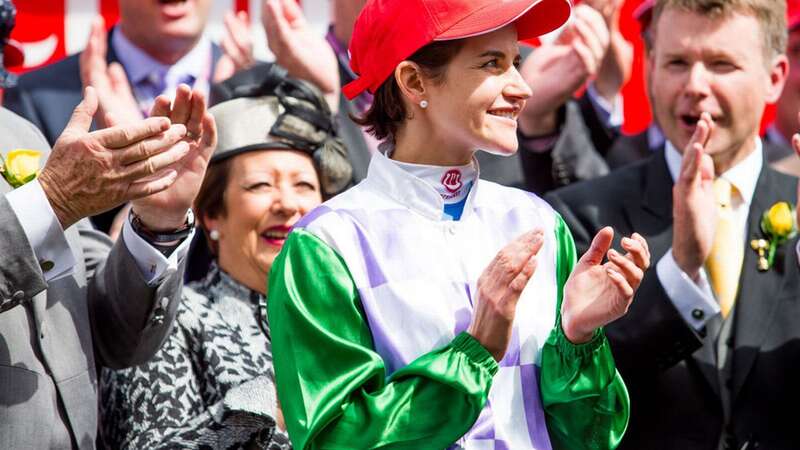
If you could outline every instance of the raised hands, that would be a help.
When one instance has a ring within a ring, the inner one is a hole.
[[[265,0],[262,9],[262,21],[268,40],[268,46],[274,55],[278,64],[286,68],[291,76],[307,81],[317,86],[323,93],[333,113],[338,110],[340,83],[338,64],[337,59],[332,49],[325,39],[317,35],[307,22],[300,7],[295,0]]]
[[[684,150],[680,174],[673,187],[673,236],[672,249],[675,260],[679,268],[694,280],[698,277],[700,269],[709,256],[712,249],[717,220],[715,195],[713,191],[714,167],[712,157],[705,152],[714,125],[710,114],[703,112],[692,137]]]
[[[186,156],[168,167],[165,171],[174,173],[172,183],[165,189],[133,201],[132,209],[152,231],[176,229],[184,223],[186,214],[199,190],[209,161],[217,143],[217,133],[214,118],[206,109],[206,102],[202,92],[193,91],[186,85],[180,85],[177,90],[175,100],[171,103],[167,97],[161,96],[156,98],[151,114],[152,118],[167,118],[176,126],[185,126],[186,132],[185,139],[175,146],[183,146],[187,147]]]
[[[579,5],[574,10],[574,17],[565,30],[554,43],[543,45],[535,50],[531,57],[526,58],[520,70],[522,76],[537,94],[528,100],[519,120],[521,131],[528,135],[542,135],[554,131],[556,126],[556,111],[582,86],[592,77],[596,75],[609,46],[609,30],[602,15],[594,9],[586,5]]]
[[[213,82],[220,82],[225,80],[237,72],[252,67],[255,63],[255,59],[253,51],[253,42],[251,34],[249,15],[244,11],[240,11],[235,14],[227,10],[224,20],[226,32],[221,43],[223,54],[217,62],[215,72],[213,78]]]
[[[142,119],[142,114],[131,88],[123,67],[118,63],[107,64],[107,35],[103,18],[99,16],[92,22],[89,40],[86,47],[79,57],[79,63],[81,79],[84,88],[88,86],[93,87],[98,99],[98,113],[96,118],[99,128],[110,126],[108,116],[114,124],[130,124],[138,122]]]
[[[543,232],[539,229],[524,234],[504,247],[496,256],[478,279],[475,308],[468,331],[478,341],[494,356],[495,360],[500,361],[506,352],[511,336],[513,323],[519,298],[528,281],[534,274],[537,264],[536,256],[544,241]]]
[[[648,246],[644,238],[635,232],[630,238],[623,238],[620,242],[627,253],[623,255],[610,247],[613,237],[613,230],[609,227],[605,227],[595,236],[589,249],[579,260],[564,287],[564,295],[561,309],[562,327],[567,339],[576,344],[588,342],[594,334],[595,330],[625,315],[644,274],[650,264],[650,255]],[[602,263],[605,256],[609,257],[607,263]]]
[[[83,101],[76,108],[64,131],[55,144],[46,164],[38,178],[44,192],[64,229],[85,217],[105,211],[128,201],[163,191],[175,182],[178,172],[170,167],[183,159],[190,152],[190,146],[181,140],[186,136],[186,126],[182,124],[171,124],[169,120],[162,117],[142,119],[133,124],[108,128],[90,133],[90,125],[98,107],[97,95],[92,87],[86,87]]]

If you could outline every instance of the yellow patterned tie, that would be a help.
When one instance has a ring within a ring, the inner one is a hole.
[[[714,182],[713,187],[718,207],[718,221],[711,253],[706,263],[706,267],[712,287],[717,297],[723,318],[728,316],[733,306],[738,288],[738,282],[742,264],[744,249],[741,234],[736,225],[731,202],[732,195],[735,189],[728,181],[722,178],[717,178]]]

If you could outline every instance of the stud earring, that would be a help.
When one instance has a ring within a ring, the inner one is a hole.
[[[427,100],[421,100],[419,104],[419,105],[422,109],[426,109],[427,108],[429,104]]]
[[[213,229],[209,231],[209,238],[213,241],[218,241],[220,236],[219,230]]]

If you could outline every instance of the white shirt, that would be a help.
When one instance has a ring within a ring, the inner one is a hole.
[[[699,281],[696,283],[677,266],[671,247],[656,265],[657,275],[668,296],[684,320],[697,330],[702,329],[708,320],[720,313],[720,309],[708,282],[705,270],[701,267]],[[735,189],[731,198],[734,221],[741,234],[741,243],[745,245],[749,210],[763,162],[762,144],[760,139],[756,138],[755,150],[743,160],[719,176],[730,182]],[[682,160],[682,156],[669,141],[665,143],[665,155],[667,166],[674,182],[679,177]],[[696,314],[697,318],[692,314],[695,310],[701,310],[703,314]]]
[[[45,261],[54,263],[48,271],[43,267],[45,282],[50,282],[71,275],[76,262],[68,244],[63,230],[37,179],[6,194],[6,198],[17,217],[30,244],[40,264]],[[133,231],[128,219],[123,228],[122,236],[124,243],[136,262],[145,280],[152,286],[177,270],[178,264],[187,254],[192,235],[188,236],[173,252],[168,258]]]

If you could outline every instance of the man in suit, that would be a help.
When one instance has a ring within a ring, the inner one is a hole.
[[[73,110],[81,100],[83,87],[89,85],[96,88],[100,103],[98,126],[103,127],[106,113],[112,113],[118,120],[129,122],[138,120],[149,112],[155,98],[161,94],[173,95],[179,84],[186,84],[207,95],[221,51],[203,35],[212,0],[189,0],[182,2],[164,2],[156,0],[119,0],[119,22],[107,37],[102,19],[94,21],[86,50],[55,63],[20,76],[18,85],[4,93],[4,106],[27,119],[40,129],[52,146],[67,124]],[[96,228],[108,232],[117,210],[112,210],[92,219]],[[100,85],[95,80],[107,70],[114,84]]]
[[[0,146],[9,171],[19,167],[8,151],[20,148],[40,150],[47,159],[37,179],[15,189],[0,178],[0,448],[95,448],[97,424],[97,373],[100,367],[122,368],[144,363],[159,349],[173,320],[180,297],[185,256],[192,231],[189,208],[201,181],[217,136],[213,120],[205,111],[202,95],[182,86],[172,110],[162,102],[158,115],[132,124],[88,132],[99,100],[91,87],[48,156],[49,145],[33,124],[0,107]],[[132,212],[120,239],[113,246],[107,236],[92,229],[84,217],[126,201],[132,201]]]
[[[765,266],[751,246],[752,240],[771,239],[760,227],[762,214],[779,201],[796,202],[797,180],[769,169],[758,134],[764,104],[777,101],[787,75],[785,0],[720,1],[716,0],[657,0],[653,14],[653,43],[648,49],[648,81],[654,113],[666,136],[666,144],[650,158],[617,171],[606,177],[558,190],[546,197],[568,223],[580,252],[586,250],[595,231],[610,224],[620,236],[638,232],[648,240],[655,267],[647,273],[627,315],[606,329],[619,370],[631,392],[631,421],[620,449],[788,449],[797,447],[797,425],[791,413],[800,400],[800,340],[798,291],[800,286],[796,240],[779,243],[773,263]],[[624,249],[630,244],[624,239],[615,245]]]

